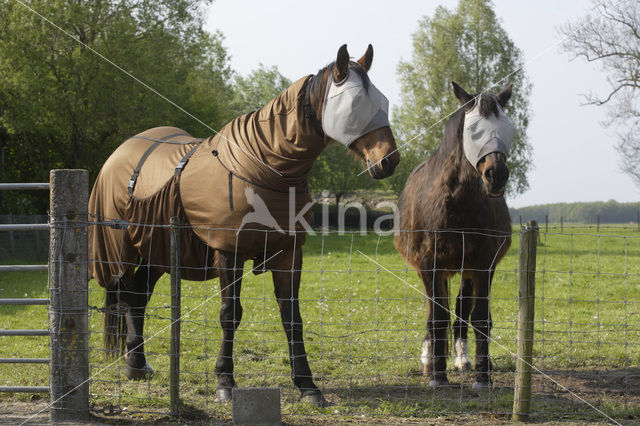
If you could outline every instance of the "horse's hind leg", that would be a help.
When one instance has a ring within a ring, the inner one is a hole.
[[[448,294],[446,278],[441,272],[435,272],[428,270],[421,270],[420,276],[423,282],[429,300],[427,301],[428,307],[426,326],[426,335],[422,347],[422,353],[421,360],[423,364],[423,373],[432,377],[428,386],[437,387],[447,385],[448,381],[446,373],[446,361],[448,349],[448,334],[450,318],[448,307]]]
[[[217,263],[220,278],[221,294],[220,322],[222,330],[222,340],[220,352],[215,367],[215,372],[218,377],[218,385],[216,391],[216,401],[221,402],[227,402],[232,400],[232,390],[236,385],[233,374],[234,369],[233,350],[234,336],[242,317],[242,307],[240,301],[241,285],[243,273],[243,260],[239,258],[233,253],[218,250],[216,253]]]
[[[119,301],[121,305],[126,305],[125,319],[127,331],[125,345],[126,345],[125,362],[125,374],[127,378],[137,380],[149,377],[153,374],[153,370],[146,360],[144,352],[144,340],[143,335],[145,312],[147,304],[150,298],[156,283],[163,273],[159,270],[145,263],[139,266],[134,275],[132,288],[128,288],[120,289],[119,296]]]
[[[454,363],[454,367],[462,372],[471,369],[471,363],[468,357],[468,346],[467,342],[468,328],[468,322],[470,313],[473,306],[473,283],[466,273],[462,273],[460,290],[456,300],[456,317],[453,324],[454,338],[454,348],[456,356]]]
[[[484,272],[478,271],[473,274],[473,279],[476,290],[476,296],[475,305],[471,315],[471,323],[474,329],[476,342],[476,357],[475,362],[476,376],[476,380],[473,386],[474,389],[490,387],[491,383],[490,375],[491,369],[491,364],[489,356],[489,346],[490,332],[492,325],[491,317],[489,309],[489,295],[493,271],[489,272]]]
[[[328,404],[321,392],[314,383],[308,361],[303,339],[303,326],[298,299],[301,275],[302,257],[300,250],[295,253],[295,258],[292,270],[288,271],[272,271],[275,294],[280,310],[282,323],[287,337],[293,384],[301,391],[301,397],[314,404],[323,407]]]

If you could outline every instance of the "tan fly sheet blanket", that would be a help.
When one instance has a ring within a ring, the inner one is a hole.
[[[89,241],[91,264],[89,273],[103,286],[108,286],[111,280],[124,274],[130,277],[141,258],[167,272],[170,261],[170,217],[177,216],[185,226],[181,230],[181,275],[187,279],[196,280],[207,279],[217,275],[213,267],[213,249],[237,252],[245,259],[261,260],[303,244],[305,235],[298,220],[290,231],[290,208],[295,218],[311,201],[307,181],[313,162],[327,144],[305,112],[307,76],[296,83],[261,109],[236,118],[215,135],[204,140],[194,138],[185,131],[174,127],[159,127],[148,130],[126,140],[105,162],[94,185],[89,202],[89,218],[97,223],[90,227]],[[263,269],[290,268],[290,257],[281,253],[265,265]],[[311,212],[308,208],[303,215],[307,220]]]

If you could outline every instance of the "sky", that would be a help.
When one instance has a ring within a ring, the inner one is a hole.
[[[532,117],[528,131],[529,142],[533,149],[532,168],[529,174],[530,188],[522,194],[508,197],[508,204],[513,207],[562,202],[603,201],[636,202],[640,197],[640,191],[628,176],[620,171],[618,154],[615,149],[616,138],[615,129],[602,125],[607,117],[605,108],[585,104],[584,93],[607,94],[606,73],[596,65],[577,59],[560,49],[561,35],[557,29],[568,21],[575,21],[588,13],[592,3],[587,0],[542,0],[534,2],[518,0],[494,0],[495,12],[509,36],[524,55],[526,73],[532,85],[530,108]],[[458,1],[444,0],[367,1],[325,0],[318,2],[283,0],[215,0],[206,17],[206,28],[210,31],[219,31],[225,36],[224,45],[231,56],[231,67],[244,76],[261,65],[277,66],[280,73],[292,80],[311,74],[335,59],[338,48],[346,42],[351,56],[357,59],[363,55],[369,42],[374,46],[374,60],[369,74],[373,82],[389,99],[391,108],[400,101],[400,87],[395,67],[402,60],[410,60],[412,52],[412,33],[416,32],[418,20],[424,16],[431,16],[438,5],[454,10]]]

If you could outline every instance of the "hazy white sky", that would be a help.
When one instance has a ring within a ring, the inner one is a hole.
[[[601,124],[607,117],[603,107],[583,106],[582,94],[590,92],[605,93],[607,89],[605,73],[580,59],[573,60],[558,47],[561,37],[557,30],[560,25],[585,15],[591,4],[589,0],[542,0],[534,2],[515,0],[495,0],[495,11],[512,40],[524,53],[527,74],[533,86],[531,102],[532,118],[528,132],[533,151],[533,170],[529,173],[530,189],[523,194],[508,200],[509,205],[516,207],[556,202],[617,200],[621,202],[638,201],[640,192],[628,177],[619,171],[619,159],[615,150],[615,130]],[[232,58],[232,68],[245,75],[261,63],[268,66],[276,65],[282,74],[293,80],[312,73],[333,60],[340,45],[347,43],[351,56],[359,58],[370,42],[374,48],[374,59],[370,76],[375,85],[388,97],[392,106],[399,102],[399,86],[396,73],[398,61],[411,58],[412,44],[411,34],[417,29],[418,18],[431,14],[439,4],[454,9],[458,1],[444,0],[383,1],[379,0],[360,1],[330,0],[315,2],[287,0],[259,1],[216,0],[208,11],[207,30],[220,30],[226,38],[224,44]]]

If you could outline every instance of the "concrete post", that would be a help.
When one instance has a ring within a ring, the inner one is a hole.
[[[50,175],[51,192],[50,199],[50,250],[49,254],[51,361],[51,421],[55,423],[59,422],[85,420],[89,417],[89,395],[88,300],[88,238],[87,234],[88,182],[88,172],[84,170],[51,170]]]

